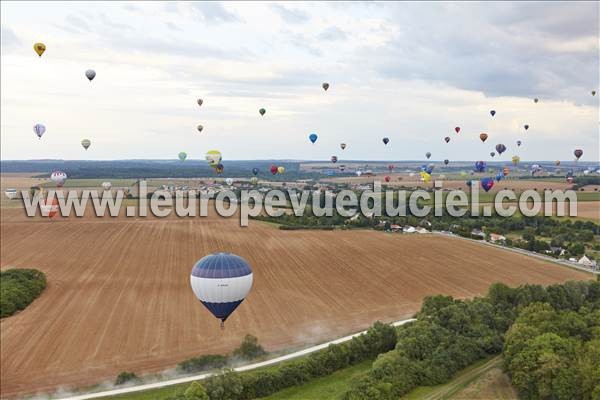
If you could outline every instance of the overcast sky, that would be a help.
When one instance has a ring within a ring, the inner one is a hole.
[[[326,159],[335,154],[341,159],[391,160],[422,159],[428,150],[436,160],[490,159],[489,153],[498,142],[507,145],[506,160],[516,153],[526,160],[572,160],[574,148],[584,149],[583,161],[599,160],[599,94],[590,95],[599,85],[599,2],[398,3],[166,3],[150,2],[34,3],[2,1],[1,6],[1,159],[63,158],[68,159],[176,158],[179,151],[186,151],[191,159],[203,158],[207,150],[220,149],[225,159]],[[32,130],[35,123],[43,123],[48,130],[40,141]],[[39,59],[32,47],[38,41],[46,43],[47,51]],[[83,73],[91,67],[98,73],[90,84]],[[93,142],[87,153],[79,143],[86,137]],[[315,131],[320,137],[314,146],[306,137]],[[490,135],[485,145],[477,139],[482,131]],[[327,93],[320,88],[325,81],[331,85]],[[257,111],[263,106],[268,111],[262,118]],[[348,144],[346,151],[339,150],[340,141]],[[390,137],[390,144],[383,146],[382,137]],[[205,100],[202,108],[196,104],[197,97]],[[205,126],[202,134],[196,131],[197,124]],[[453,127],[462,127],[458,136]],[[451,136],[449,145],[442,139]]]

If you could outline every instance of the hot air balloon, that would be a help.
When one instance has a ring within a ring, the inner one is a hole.
[[[447,137],[444,138],[445,142],[448,143],[449,142],[451,138],[447,136]]]
[[[96,74],[95,70],[89,69],[85,72],[85,75],[90,82],[95,78]]]
[[[390,176],[385,176],[384,178],[385,182],[390,182],[391,179]]]
[[[477,172],[485,172],[487,165],[488,164],[484,161],[476,161],[474,165],[474,171]]]
[[[319,136],[315,133],[313,133],[309,135],[309,139],[313,144],[317,141],[318,137]]]
[[[219,163],[214,167],[214,169],[217,174],[221,174],[224,170],[224,168],[223,164]]]
[[[221,152],[217,150],[211,150],[206,153],[205,159],[211,167],[215,167],[216,166],[221,162],[222,158]]]
[[[284,174],[285,170],[286,169],[282,166],[279,166],[277,169],[278,174]]]
[[[45,44],[41,43],[35,43],[33,46],[34,50],[38,55],[40,58],[44,52],[45,52],[46,48]]]
[[[485,178],[482,178],[480,183],[485,192],[488,192],[494,185],[494,181],[493,179],[488,177],[483,177]]]
[[[362,174],[362,171],[358,170],[357,172],[356,170],[356,174],[359,178]]]
[[[542,167],[538,164],[533,164],[530,169],[531,174],[532,176],[536,174],[534,173],[540,172],[542,171]]]
[[[428,152],[425,154],[427,159],[430,159],[431,155],[431,154],[432,153]]]
[[[256,177],[251,177],[250,182],[252,185],[256,185],[258,182],[258,178]]]
[[[575,149],[577,150],[574,150],[574,154],[576,158],[576,160],[579,160],[580,158],[583,154],[583,150],[579,149]]]
[[[187,154],[184,152],[180,152],[178,155],[179,160],[183,161],[187,158]]]
[[[495,152],[490,152],[490,156],[493,157],[495,156]]]
[[[470,187],[472,186],[472,182],[471,180],[467,180],[466,183],[467,186]]]
[[[486,133],[481,133],[479,136],[480,140],[483,142],[485,142],[487,140],[488,136]]]
[[[65,172],[61,171],[55,171],[51,174],[50,178],[56,185],[58,187],[62,187],[64,184],[67,178],[67,174]]]
[[[461,128],[457,126],[457,127],[454,128],[455,132],[458,133],[460,132]]]
[[[444,162],[445,165],[448,165],[449,164],[449,160],[447,159],[445,159]]]
[[[86,151],[90,146],[91,144],[91,141],[88,139],[83,139],[81,142],[81,144]]]
[[[527,124],[525,124],[524,127],[525,130],[528,130],[529,129],[529,125]]]
[[[267,112],[266,111],[264,108],[260,108],[262,109],[259,109],[259,113],[262,115],[263,115]]]
[[[503,175],[500,171],[496,176],[495,178],[496,182],[498,182],[503,179],[504,176]]]
[[[425,172],[429,174],[431,174],[434,166],[431,164],[429,165],[422,165],[420,168],[421,172]]]
[[[105,190],[109,190],[113,187],[112,186],[111,182],[103,182],[102,185],[103,189]]]
[[[35,125],[34,124],[33,130],[34,132],[38,137],[40,140],[42,136],[45,133],[46,129],[44,125],[39,123]]]
[[[59,209],[58,204],[56,198],[52,198],[51,202],[49,203],[50,199],[46,198],[45,200],[41,199],[39,203],[40,205],[41,216],[46,216],[50,219],[54,218],[58,213]]]
[[[340,171],[343,172],[344,172],[344,171],[346,167],[345,165],[340,165],[339,168]]]
[[[504,167],[502,171],[503,176],[508,176],[510,172],[509,168],[508,167]]]
[[[499,155],[506,151],[506,146],[503,144],[497,144],[495,147],[495,148]]]
[[[326,91],[327,91],[329,87],[329,83],[325,82],[322,84],[322,88]]]
[[[202,106],[203,102],[203,99],[199,98],[197,101],[197,104],[200,106]]]
[[[249,264],[240,256],[230,253],[221,252],[208,255],[199,260],[193,267],[190,278],[190,282],[193,293],[208,310],[217,318],[221,320],[221,327],[234,310],[241,304],[250,291],[253,283],[253,275]]]
[[[566,182],[570,184],[573,183],[574,179],[573,176],[566,176]]]
[[[252,173],[256,176],[259,172],[259,169],[255,167],[255,168],[252,169]]]
[[[519,140],[516,142],[518,147],[520,147],[522,143],[522,142],[523,141]]]
[[[331,162],[335,164],[338,160],[337,156],[331,156]]]
[[[495,110],[490,110],[490,113],[492,117],[495,116],[496,112]]]
[[[532,99],[534,100],[534,103],[538,103],[539,99],[537,98]]]
[[[555,163],[556,166],[559,166],[561,162],[559,161],[561,160],[556,160]]]
[[[593,90],[591,92],[592,96],[595,96],[596,92],[597,91]]]
[[[273,165],[270,168],[270,172],[274,175],[276,175],[278,171],[278,170],[277,166]]]
[[[347,146],[346,143],[341,143],[340,146],[343,151]]]
[[[198,126],[197,124],[197,128],[198,132],[202,132],[203,128],[203,126],[199,124]]]
[[[389,138],[385,137],[382,139],[382,140],[385,146],[386,145],[389,143],[389,140],[390,142]]]
[[[229,186],[231,186],[232,185],[234,181],[233,179],[229,177],[230,178],[226,178],[225,181],[225,183]]]
[[[518,156],[513,156],[511,160],[512,160],[512,164],[515,166],[519,164],[520,160],[520,157]]]
[[[391,165],[388,165],[388,169],[391,173],[395,167],[393,164],[389,164]]]
[[[427,183],[429,182],[431,178],[431,174],[421,170],[420,175],[423,182]]]

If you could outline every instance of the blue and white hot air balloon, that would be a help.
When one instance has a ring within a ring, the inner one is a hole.
[[[229,316],[243,301],[251,289],[253,281],[253,273],[248,263],[241,257],[231,253],[221,252],[208,255],[199,260],[193,267],[190,278],[191,287],[195,295],[206,308],[217,318],[221,320],[221,328]]]

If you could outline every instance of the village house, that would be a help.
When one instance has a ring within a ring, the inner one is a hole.
[[[498,234],[492,233],[489,236],[490,241],[494,243],[499,242],[504,242],[506,241],[506,237],[503,236]]]

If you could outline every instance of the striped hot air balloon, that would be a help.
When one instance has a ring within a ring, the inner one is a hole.
[[[242,302],[250,291],[253,281],[253,273],[248,263],[241,257],[231,253],[220,252],[208,255],[199,260],[193,267],[190,278],[191,287],[195,295],[206,308],[217,318],[221,320],[221,328],[225,321]]]

